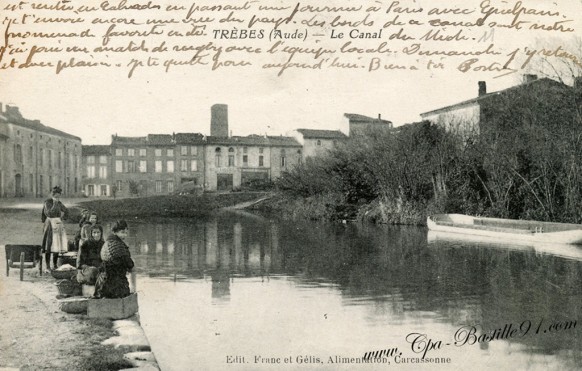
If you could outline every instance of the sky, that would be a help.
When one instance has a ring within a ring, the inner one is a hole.
[[[498,91],[520,83],[525,70],[502,77],[496,77],[500,73],[482,72],[461,72],[452,66],[445,70],[356,72],[352,71],[309,71],[287,70],[280,78],[274,72],[257,69],[222,69],[213,72],[197,69],[177,68],[167,73],[156,70],[139,70],[130,80],[125,72],[83,68],[64,70],[57,76],[52,69],[33,68],[20,70],[0,70],[0,103],[18,106],[24,118],[41,120],[43,124],[80,137],[84,144],[110,144],[112,134],[123,136],[144,136],[148,134],[168,134],[182,132],[199,132],[205,135],[210,135],[210,108],[215,103],[227,104],[229,111],[229,129],[233,135],[265,134],[272,135],[284,135],[297,128],[339,130],[345,122],[343,113],[354,113],[391,120],[395,126],[420,120],[421,113],[476,97],[478,89],[478,81],[486,81],[488,92]],[[534,44],[543,33],[520,33],[518,37],[510,37],[498,31],[496,44],[504,44],[506,51],[513,47]],[[564,39],[572,35],[559,35]]]
[[[44,124],[80,137],[84,144],[108,144],[113,134],[124,136],[141,136],[152,133],[167,134],[182,132],[199,132],[208,136],[210,128],[210,108],[215,103],[227,104],[229,111],[229,128],[233,135],[263,134],[284,135],[293,129],[302,128],[337,130],[342,127],[344,113],[356,113],[392,121],[395,126],[420,120],[420,113],[475,97],[480,76],[469,78],[452,78],[451,74],[421,78],[408,75],[396,75],[389,79],[377,79],[355,74],[352,78],[333,78],[302,73],[285,79],[267,76],[249,78],[247,84],[232,83],[236,76],[212,76],[184,78],[169,78],[163,75],[155,75],[148,79],[119,77],[113,79],[95,73],[83,75],[83,84],[78,84],[74,80],[45,74],[25,78],[34,82],[34,88],[18,89],[11,82],[0,81],[0,103],[18,106],[24,118],[39,119]],[[513,76],[498,80],[488,81],[488,91],[500,90],[518,83],[519,76]]]

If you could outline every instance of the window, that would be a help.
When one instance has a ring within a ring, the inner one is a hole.
[[[234,154],[234,150],[231,146],[228,151],[229,152],[228,159],[228,165],[229,167],[233,167],[235,162]]]
[[[145,173],[146,171],[147,173],[147,161],[144,160],[140,160],[139,163],[139,172]]]
[[[156,160],[155,163],[155,172],[157,173],[161,173],[162,171],[162,161],[160,160]]]
[[[130,173],[135,173],[136,171],[135,165],[135,161],[133,160],[128,160],[127,163],[127,172]]]
[[[321,140],[318,139],[316,142],[317,147],[318,146],[321,146],[322,145]]]
[[[115,155],[118,156],[123,156],[123,149],[119,148],[118,147],[115,151]]]
[[[118,191],[122,191],[122,182],[121,180],[117,180],[116,183],[117,192]]]
[[[168,181],[167,184],[167,192],[170,193],[174,191],[174,182],[172,181]]]
[[[144,157],[146,156],[146,149],[139,149],[139,156]]]
[[[22,149],[20,144],[16,144],[14,148],[15,150],[14,155],[14,159],[16,163],[21,163],[22,161]]]
[[[191,146],[191,155],[193,155],[193,156],[197,154],[197,147],[195,146]]]
[[[32,186],[34,186],[33,182],[34,184],[34,176],[33,174],[29,174],[29,191],[30,193],[34,192],[34,187]]]
[[[94,196],[95,192],[94,185],[88,185],[87,188],[88,192],[88,196]]]
[[[167,149],[167,156],[169,157],[173,157],[174,155],[174,150],[172,149]]]
[[[45,153],[44,149],[42,149],[40,150],[39,161],[39,166],[41,166],[42,167],[44,163],[44,159]]]
[[[62,152],[58,152],[58,158],[57,162],[58,161],[57,165],[58,169],[61,169],[62,167],[63,159],[64,157]]]
[[[246,154],[248,153],[248,147],[243,147],[243,153]]]
[[[188,160],[182,159],[180,162],[180,171],[188,171]],[[182,148],[184,148],[183,146]]]
[[[102,155],[100,156],[99,157],[99,163],[102,164],[107,164],[107,156]]]
[[[281,167],[285,167],[286,165],[286,159],[285,155],[286,155],[285,149],[281,149]]]
[[[95,162],[95,157],[93,156],[88,156],[87,159],[87,164],[94,164]]]
[[[105,166],[100,166],[99,169],[99,178],[103,179],[107,179],[107,167]]]
[[[95,178],[95,166],[93,165],[88,165],[87,168],[87,177],[90,178]]]
[[[115,164],[116,170],[116,172],[120,173],[123,172],[123,161],[121,160],[116,160]]]
[[[263,154],[263,148],[259,148],[259,154]]]
[[[107,185],[101,185],[100,188],[100,192],[101,196],[107,196]]]
[[[259,158],[259,166],[262,167],[264,166],[264,156],[260,155]]]
[[[195,172],[196,170],[197,172],[197,160],[191,160],[191,171]]]
[[[220,167],[221,165],[221,148],[219,147],[218,146],[215,150],[215,165],[216,167]]]
[[[44,191],[44,188],[43,175],[39,175],[39,190]]]
[[[78,157],[76,156],[73,157],[74,163],[74,169],[77,169],[78,165]]]
[[[33,148],[31,145],[29,148],[29,157],[30,163],[32,166],[33,162]]]
[[[168,173],[173,173],[174,171],[174,161],[172,160],[168,160],[166,164],[167,167],[166,168]]]
[[[51,174],[49,177],[49,189],[52,189],[53,187],[53,177]]]
[[[248,155],[243,155],[243,166],[248,166]]]
[[[155,189],[157,193],[161,193],[162,191],[162,181],[160,180],[156,180],[155,183]]]
[[[180,149],[180,153],[182,156],[186,156],[188,153],[188,147],[186,146],[181,146]]]
[[[131,148],[129,149],[128,150],[128,156],[135,156],[135,149]]]
[[[155,156],[157,157],[161,157],[162,155],[162,151],[161,149],[157,149],[157,147],[154,151]]]

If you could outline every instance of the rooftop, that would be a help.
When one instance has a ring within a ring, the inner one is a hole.
[[[297,129],[297,132],[301,133],[304,138],[329,139],[346,139],[347,137],[345,134],[338,130],[326,130],[304,129]]]
[[[480,96],[467,100],[458,103],[433,110],[427,112],[421,113],[421,117],[428,115],[436,114],[452,110],[484,101],[497,96],[508,93],[517,91],[523,89],[528,89],[535,85],[549,85],[559,87],[564,87],[571,88],[567,85],[549,78],[541,78],[514,86],[506,89],[495,92],[484,94]]]
[[[344,116],[350,120],[351,122],[368,123],[384,124],[388,125],[392,124],[392,122],[388,120],[381,119],[380,114],[377,118],[369,117],[364,115],[349,113],[344,113]]]
[[[109,145],[83,145],[82,148],[82,156],[92,156],[109,155],[111,154]]]
[[[5,110],[1,109],[2,105],[0,103],[0,122],[7,123],[38,131],[71,139],[81,141],[81,138],[53,128],[48,126],[43,125],[39,120],[33,120],[25,119],[20,112],[18,107],[6,105]]]

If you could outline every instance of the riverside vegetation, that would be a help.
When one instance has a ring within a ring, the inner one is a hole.
[[[330,220],[337,219],[354,219],[393,224],[425,224],[426,216],[432,213],[459,213],[506,218],[577,223],[582,223],[582,135],[581,90],[564,86],[548,91],[534,85],[530,88],[508,91],[489,100],[481,105],[481,119],[478,132],[468,132],[466,122],[448,122],[448,130],[428,122],[409,124],[390,131],[369,132],[363,136],[351,138],[322,157],[308,159],[305,163],[284,174],[276,183],[279,194],[261,207],[277,211],[288,217]]]

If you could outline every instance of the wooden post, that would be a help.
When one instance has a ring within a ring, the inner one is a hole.
[[[25,252],[23,250],[20,255],[20,281],[23,281],[24,265],[25,256]]]
[[[134,293],[137,291],[136,286],[136,273],[132,270],[130,274],[130,293]]]

